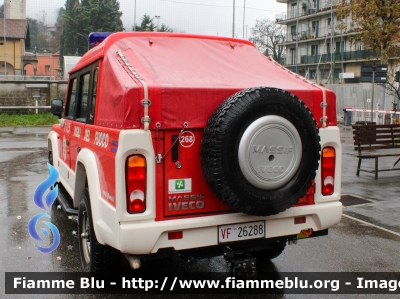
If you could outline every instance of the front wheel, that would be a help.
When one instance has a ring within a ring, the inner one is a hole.
[[[81,259],[82,269],[85,272],[103,273],[115,267],[119,261],[119,255],[116,250],[108,246],[101,244],[97,241],[93,226],[93,220],[90,205],[90,199],[88,190],[84,189],[80,200],[80,204],[78,212],[78,225],[79,247],[79,251]]]

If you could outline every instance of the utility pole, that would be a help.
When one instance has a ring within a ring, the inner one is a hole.
[[[244,4],[243,19],[243,40],[245,37],[245,32],[244,34],[245,30],[245,18],[246,4],[246,0],[244,0]]]
[[[299,0],[297,0],[296,6],[297,12],[296,11],[297,16],[296,21],[296,36],[295,53],[295,63],[294,72],[297,73],[298,73],[298,45],[300,33],[299,30]]]
[[[4,75],[7,76],[7,70],[6,53],[6,0],[4,0],[3,11],[4,30]]]
[[[337,83],[336,82],[335,75],[335,67],[336,51],[336,47],[334,48],[333,61],[333,68],[332,72],[333,76],[332,79],[333,77],[333,84]]]
[[[371,105],[371,124],[373,121],[373,113],[374,105],[373,107],[374,103],[374,92],[375,72],[376,68],[375,64],[373,64],[372,71],[372,88]]]
[[[136,31],[136,0],[134,0],[134,31]]]
[[[233,19],[232,32],[232,36],[234,39],[235,35],[235,0],[233,0]]]

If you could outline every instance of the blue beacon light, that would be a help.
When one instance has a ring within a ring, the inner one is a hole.
[[[91,32],[89,35],[88,40],[89,38],[89,44],[92,46],[94,46],[100,43],[110,35],[114,32]]]

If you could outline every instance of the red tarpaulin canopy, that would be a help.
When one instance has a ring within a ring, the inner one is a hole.
[[[286,90],[298,96],[310,108],[319,126],[322,115],[321,103],[323,98],[321,87],[311,84],[301,77],[297,76],[262,54],[248,41],[220,37],[188,35],[184,34],[143,32],[114,33],[98,46],[86,53],[70,74],[91,63],[100,60],[100,74],[97,99],[96,124],[123,128],[144,127],[140,120],[144,115],[143,107],[141,103],[144,97],[143,83],[136,78],[140,77],[148,85],[151,104],[149,108],[149,115],[151,119],[150,128],[154,128],[157,122],[162,128],[182,128],[184,122],[188,122],[190,128],[203,128],[215,108],[223,101],[236,92],[248,88],[262,86],[274,87]],[[327,125],[336,125],[335,95],[332,91],[325,89],[329,108]],[[119,51],[132,67],[133,71],[129,71],[120,58]]]

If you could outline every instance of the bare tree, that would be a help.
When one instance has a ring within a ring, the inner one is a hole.
[[[400,83],[395,81],[396,74],[395,76],[396,71],[393,67],[389,73],[388,71],[388,74],[387,81],[385,85],[387,94],[394,97],[394,102],[397,103],[399,102],[400,98]],[[399,106],[397,109],[398,111],[400,108]]]
[[[284,42],[286,33],[286,26],[278,25],[273,21],[269,19],[265,19],[261,20],[257,20],[254,28],[251,28],[251,36],[249,40],[254,43],[259,50],[265,55],[272,58],[276,61],[282,64],[284,62],[285,54],[285,47],[281,44]]]

